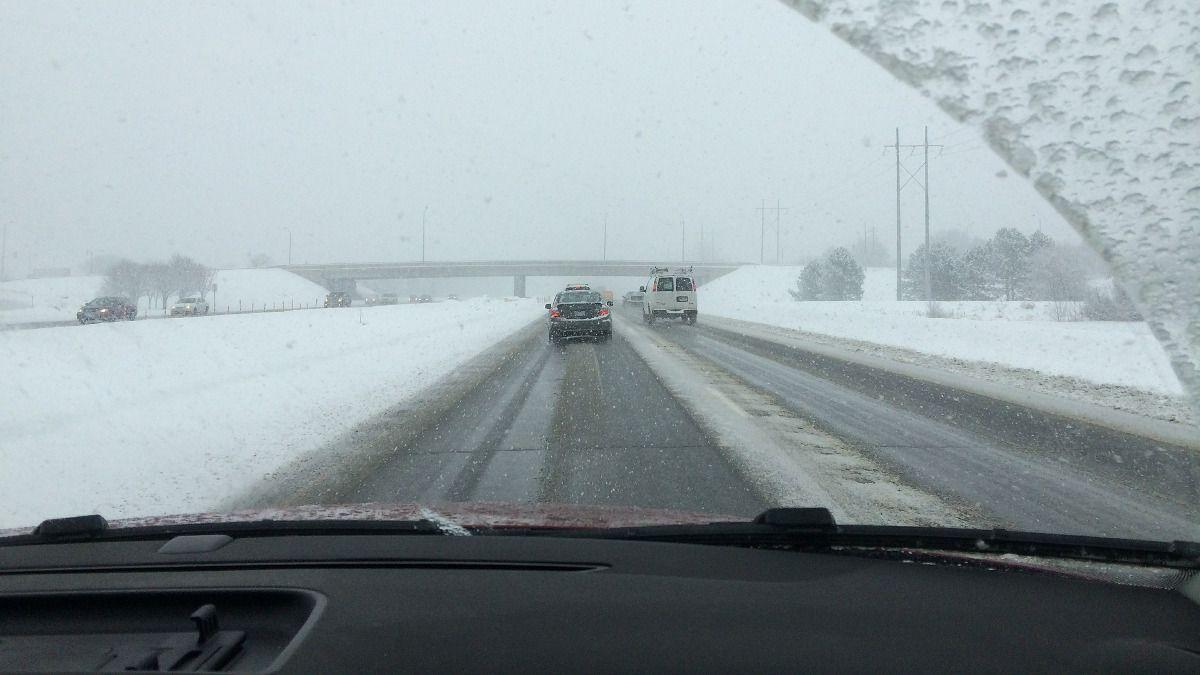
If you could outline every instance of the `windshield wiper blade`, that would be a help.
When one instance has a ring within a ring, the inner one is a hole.
[[[382,534],[461,535],[462,531],[433,519],[397,520],[354,520],[325,519],[218,521],[123,527],[112,528],[102,516],[93,514],[45,520],[29,533],[0,537],[0,546],[140,539],[156,539],[180,535],[201,534],[221,534],[251,536]]]
[[[1162,541],[988,529],[871,525],[838,525],[826,508],[777,508],[768,510],[749,522],[715,522],[706,524],[560,530],[542,530],[528,533],[550,536],[616,539],[729,546],[778,547],[801,550],[884,549],[912,549],[965,552],[976,554],[1009,554],[1131,564],[1200,568],[1200,543],[1189,541]]]

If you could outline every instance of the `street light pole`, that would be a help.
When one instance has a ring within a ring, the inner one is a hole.
[[[606,212],[604,219],[603,231],[602,248],[602,261],[607,262],[607,221],[608,217]]]
[[[287,262],[290,267],[292,263],[292,252],[293,248],[292,246],[293,242],[292,231],[287,227],[282,228],[288,233],[288,247]]]
[[[427,204],[424,208],[422,218],[421,243],[421,262],[426,262],[426,215],[429,208]]]

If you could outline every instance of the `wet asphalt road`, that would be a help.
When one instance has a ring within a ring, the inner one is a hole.
[[[751,516],[767,507],[625,341],[619,333],[609,343],[574,341],[555,347],[541,339],[532,341],[522,355],[469,394],[450,412],[387,461],[345,497],[345,501],[428,502],[459,501],[546,502],[648,507]],[[377,443],[388,446],[386,435]]]
[[[766,393],[787,408],[883,464],[910,483],[976,513],[988,525],[1013,529],[1150,538],[1200,538],[1200,483],[1191,451],[964,393],[826,358],[704,326],[691,327],[672,322],[646,329],[681,346]]]
[[[768,506],[645,364],[622,335],[623,330],[650,331],[656,338],[673,342],[776,400],[779,404],[890,469],[903,480],[977,516],[976,525],[1040,531],[1167,539],[1200,538],[1199,482],[1187,451],[968,395],[841,362],[829,362],[789,348],[748,339],[703,324],[693,327],[672,322],[643,327],[635,312],[622,312],[612,342],[572,342],[556,348],[537,338],[416,437],[393,443],[386,433],[374,442],[387,458],[337,501],[419,502],[472,501],[571,503],[668,508],[702,512],[753,515]]]

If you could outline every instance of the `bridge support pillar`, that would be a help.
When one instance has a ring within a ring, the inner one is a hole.
[[[526,275],[514,275],[514,295],[522,298],[526,297]]]

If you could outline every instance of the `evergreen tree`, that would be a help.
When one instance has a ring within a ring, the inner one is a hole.
[[[863,283],[865,276],[862,268],[849,251],[843,247],[838,247],[831,250],[826,256],[823,267],[823,295],[825,300],[861,300],[863,293]]]
[[[968,276],[966,264],[957,250],[947,245],[934,242],[929,259],[933,300],[960,300],[965,298]],[[911,300],[926,300],[925,283],[926,249],[922,244],[910,256],[907,267],[903,274],[902,289],[903,298]]]
[[[799,279],[801,300],[824,300],[824,279],[825,273],[821,261],[815,260],[804,266]]]

